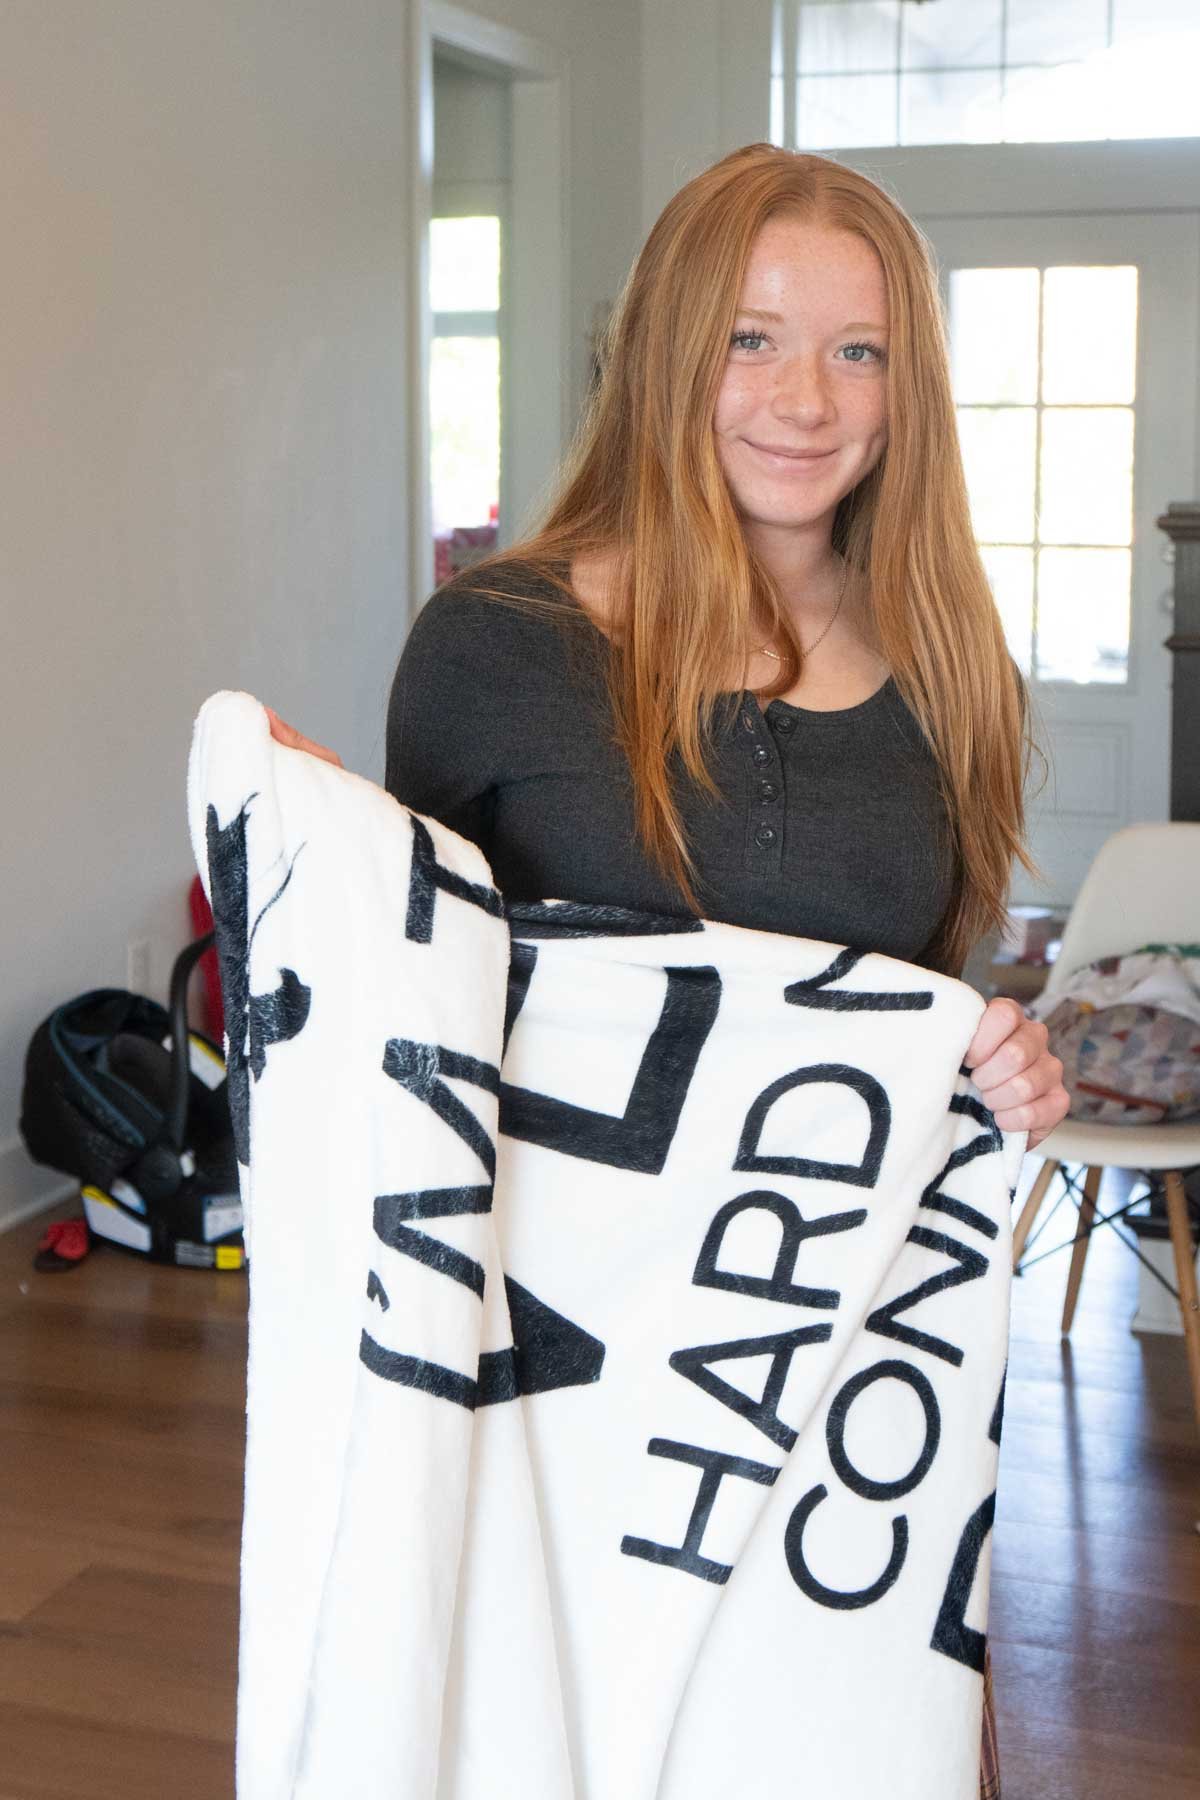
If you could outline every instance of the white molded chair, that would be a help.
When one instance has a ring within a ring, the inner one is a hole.
[[[1064,989],[1069,974],[1102,956],[1130,953],[1147,943],[1200,941],[1200,823],[1154,823],[1123,828],[1105,842],[1088,871],[1068,919],[1059,955],[1046,982],[1047,995]],[[1034,1221],[1060,1165],[1084,1165],[1086,1173],[1062,1316],[1062,1335],[1070,1332],[1104,1168],[1162,1173],[1196,1418],[1200,1427],[1200,1307],[1188,1210],[1181,1171],[1200,1163],[1200,1119],[1136,1126],[1092,1123],[1067,1117],[1033,1152],[1044,1159],[1013,1233],[1013,1268],[1017,1268]]]

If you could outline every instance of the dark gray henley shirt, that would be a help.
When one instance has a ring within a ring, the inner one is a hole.
[[[636,841],[630,772],[614,738],[603,677],[609,642],[578,607],[566,623],[467,592],[469,573],[430,597],[414,624],[393,680],[387,723],[386,787],[399,801],[479,844],[510,900],[559,898],[686,915],[684,900]],[[856,707],[822,713],[774,700],[763,710],[751,693],[730,696],[715,729],[708,763],[722,798],[715,804],[678,769],[676,792],[699,877],[701,912],[709,919],[831,942],[920,962],[953,895],[954,863],[934,758],[892,678]],[[517,593],[547,591],[514,565],[514,574],[489,572],[489,584]]]

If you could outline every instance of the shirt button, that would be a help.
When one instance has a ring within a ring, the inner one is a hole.
[[[752,752],[752,760],[760,766],[768,763],[771,759],[771,754],[765,746],[757,745]]]
[[[774,841],[777,835],[775,829],[768,825],[760,825],[754,835],[756,844],[763,848],[769,847]]]
[[[787,734],[794,730],[795,720],[790,714],[779,712],[774,715],[771,721],[773,727],[778,733]]]
[[[760,798],[764,802],[774,801],[778,795],[778,788],[774,782],[767,780],[760,782],[759,791]]]

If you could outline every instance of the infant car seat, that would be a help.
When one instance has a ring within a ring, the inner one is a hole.
[[[88,1225],[95,1234],[155,1261],[215,1269],[241,1269],[245,1260],[242,1213],[224,1059],[217,1045],[187,1024],[187,989],[190,972],[212,942],[211,933],[184,948],[172,969],[169,1010],[148,998],[120,989],[91,990],[59,1006],[37,1028],[27,1050],[20,1122],[21,1135],[33,1160],[79,1177]]]

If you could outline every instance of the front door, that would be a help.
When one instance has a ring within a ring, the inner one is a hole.
[[[917,218],[936,250],[949,322],[954,386],[975,531],[1014,655],[1030,678],[1037,732],[1050,765],[1042,792],[1031,799],[1032,850],[1045,878],[1040,887],[1018,870],[1012,898],[1068,905],[1101,842],[1127,822],[1165,818],[1168,811],[1170,659],[1162,644],[1170,630],[1168,541],[1154,522],[1170,502],[1194,493],[1196,427],[1196,320],[1200,313],[1196,218],[1163,212],[981,213]]]

